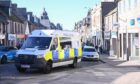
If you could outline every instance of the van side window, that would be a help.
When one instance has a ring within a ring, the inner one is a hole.
[[[58,38],[54,38],[52,43],[50,51],[51,50],[56,50],[58,46]]]
[[[68,49],[72,47],[72,45],[71,38],[69,37],[61,37],[60,40],[60,45],[62,49]]]

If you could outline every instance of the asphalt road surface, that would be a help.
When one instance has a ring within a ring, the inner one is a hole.
[[[27,72],[25,73],[19,73],[16,69],[13,63],[6,64],[2,65],[0,65],[0,84],[113,84],[113,82],[119,78],[124,74],[126,73],[126,70],[124,68],[116,67],[112,66],[107,63],[105,63],[101,61],[97,62],[89,61],[84,61],[79,63],[77,68],[74,68],[74,69],[67,66],[60,67],[54,68],[52,72],[49,74],[43,74],[41,71],[37,70],[27,70]],[[131,70],[134,71],[133,69],[129,69],[131,72]]]

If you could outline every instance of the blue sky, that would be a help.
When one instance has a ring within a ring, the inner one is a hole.
[[[36,16],[40,17],[41,13],[42,15],[43,9],[44,8],[46,8],[46,10],[48,13],[49,18],[51,22],[63,24],[62,25],[65,30],[72,30],[74,27],[74,23],[82,19],[86,16],[88,9],[94,7],[97,2],[98,4],[100,0],[12,0],[12,3],[17,3],[18,5],[18,7],[26,7],[28,11],[32,11]]]

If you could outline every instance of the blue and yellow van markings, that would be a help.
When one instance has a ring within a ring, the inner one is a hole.
[[[45,55],[45,59],[46,61],[51,60],[55,60],[53,61],[57,60],[60,60],[72,58],[77,57],[82,57],[82,49],[80,48],[78,49],[74,48],[76,49],[71,48],[71,49],[58,50],[48,51]]]
[[[48,51],[45,55],[45,59],[46,61],[51,60],[53,60],[52,55],[52,51]]]

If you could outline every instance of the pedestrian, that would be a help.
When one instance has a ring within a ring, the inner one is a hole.
[[[101,45],[100,48],[100,52],[102,55],[103,50]]]
[[[96,45],[95,47],[98,53],[99,53],[99,47]]]
[[[86,45],[84,41],[82,44],[82,51],[85,45]]]

